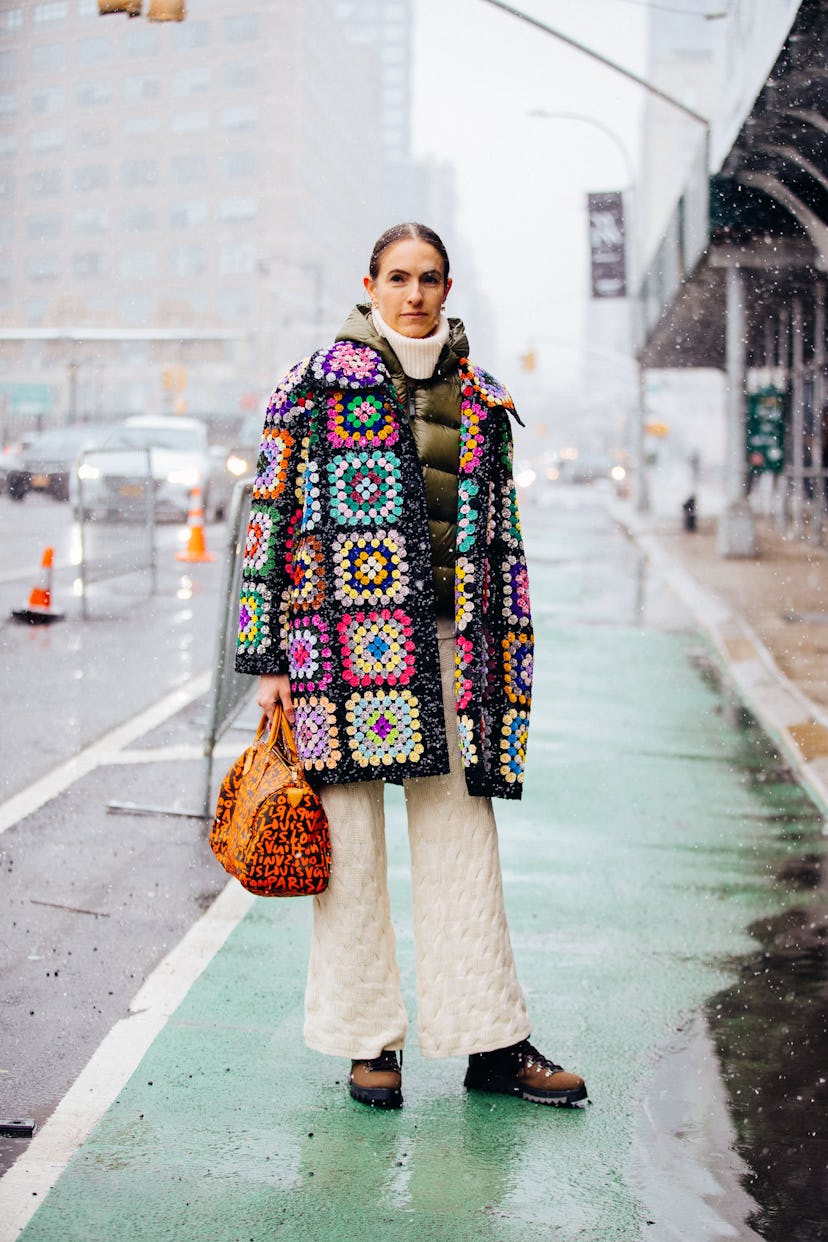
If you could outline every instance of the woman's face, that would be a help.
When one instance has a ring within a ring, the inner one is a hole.
[[[437,327],[443,302],[451,286],[451,280],[445,281],[443,260],[438,251],[428,243],[416,238],[405,238],[387,247],[381,255],[379,271],[376,279],[365,276],[364,286],[385,323],[396,332],[408,337],[423,338],[432,334]]]

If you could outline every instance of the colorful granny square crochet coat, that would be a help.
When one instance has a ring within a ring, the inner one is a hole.
[[[426,507],[422,471],[404,407],[381,356],[367,345],[342,339],[295,366],[274,391],[267,409],[245,549],[236,668],[245,674],[288,673],[295,707],[295,741],[305,769],[323,784],[380,779],[396,782],[448,772]],[[464,359],[460,360],[461,422],[455,595],[457,728],[469,793],[519,799],[522,787],[531,698],[533,643],[527,574],[512,474],[511,397],[491,376]]]

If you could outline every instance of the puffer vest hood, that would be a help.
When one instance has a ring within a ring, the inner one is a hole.
[[[433,374],[428,380],[407,377],[390,343],[375,330],[369,306],[355,306],[337,338],[370,346],[381,356],[391,376],[401,404],[408,412],[409,422],[423,471],[437,612],[439,616],[453,618],[455,609],[454,593],[457,535],[458,480],[461,416],[461,386],[458,366],[461,359],[467,357],[469,348],[464,326],[459,319],[449,319],[450,331],[448,340],[439,357]]]

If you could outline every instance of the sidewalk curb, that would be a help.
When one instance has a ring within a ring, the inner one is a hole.
[[[609,513],[642,551],[712,640],[721,660],[725,674],[737,696],[779,747],[822,813],[828,817],[828,715],[803,693],[779,668],[770,652],[743,616],[703,586],[665,550],[658,536],[649,528],[645,519],[620,504],[609,502]]]

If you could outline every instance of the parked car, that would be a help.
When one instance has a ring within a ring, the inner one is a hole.
[[[47,493],[60,501],[68,501],[70,494],[70,480],[78,455],[83,449],[100,438],[102,430],[92,425],[55,428],[31,435],[17,448],[3,455],[2,474],[6,490],[11,499],[21,501],[31,492]]]
[[[136,501],[141,495],[140,480],[148,462],[153,483],[155,517],[187,518],[194,487],[201,487],[201,503],[207,520],[216,520],[226,513],[234,479],[226,468],[223,449],[217,451],[209,445],[206,425],[198,420],[172,416],[133,416],[113,430],[106,440],[84,455],[79,468],[79,480],[73,484],[73,504],[78,511],[82,504],[85,515],[120,515],[134,510]]]
[[[223,449],[224,462],[225,468],[234,481],[243,478],[252,477],[255,473],[264,420],[263,414],[257,413],[246,416],[232,440]]]

